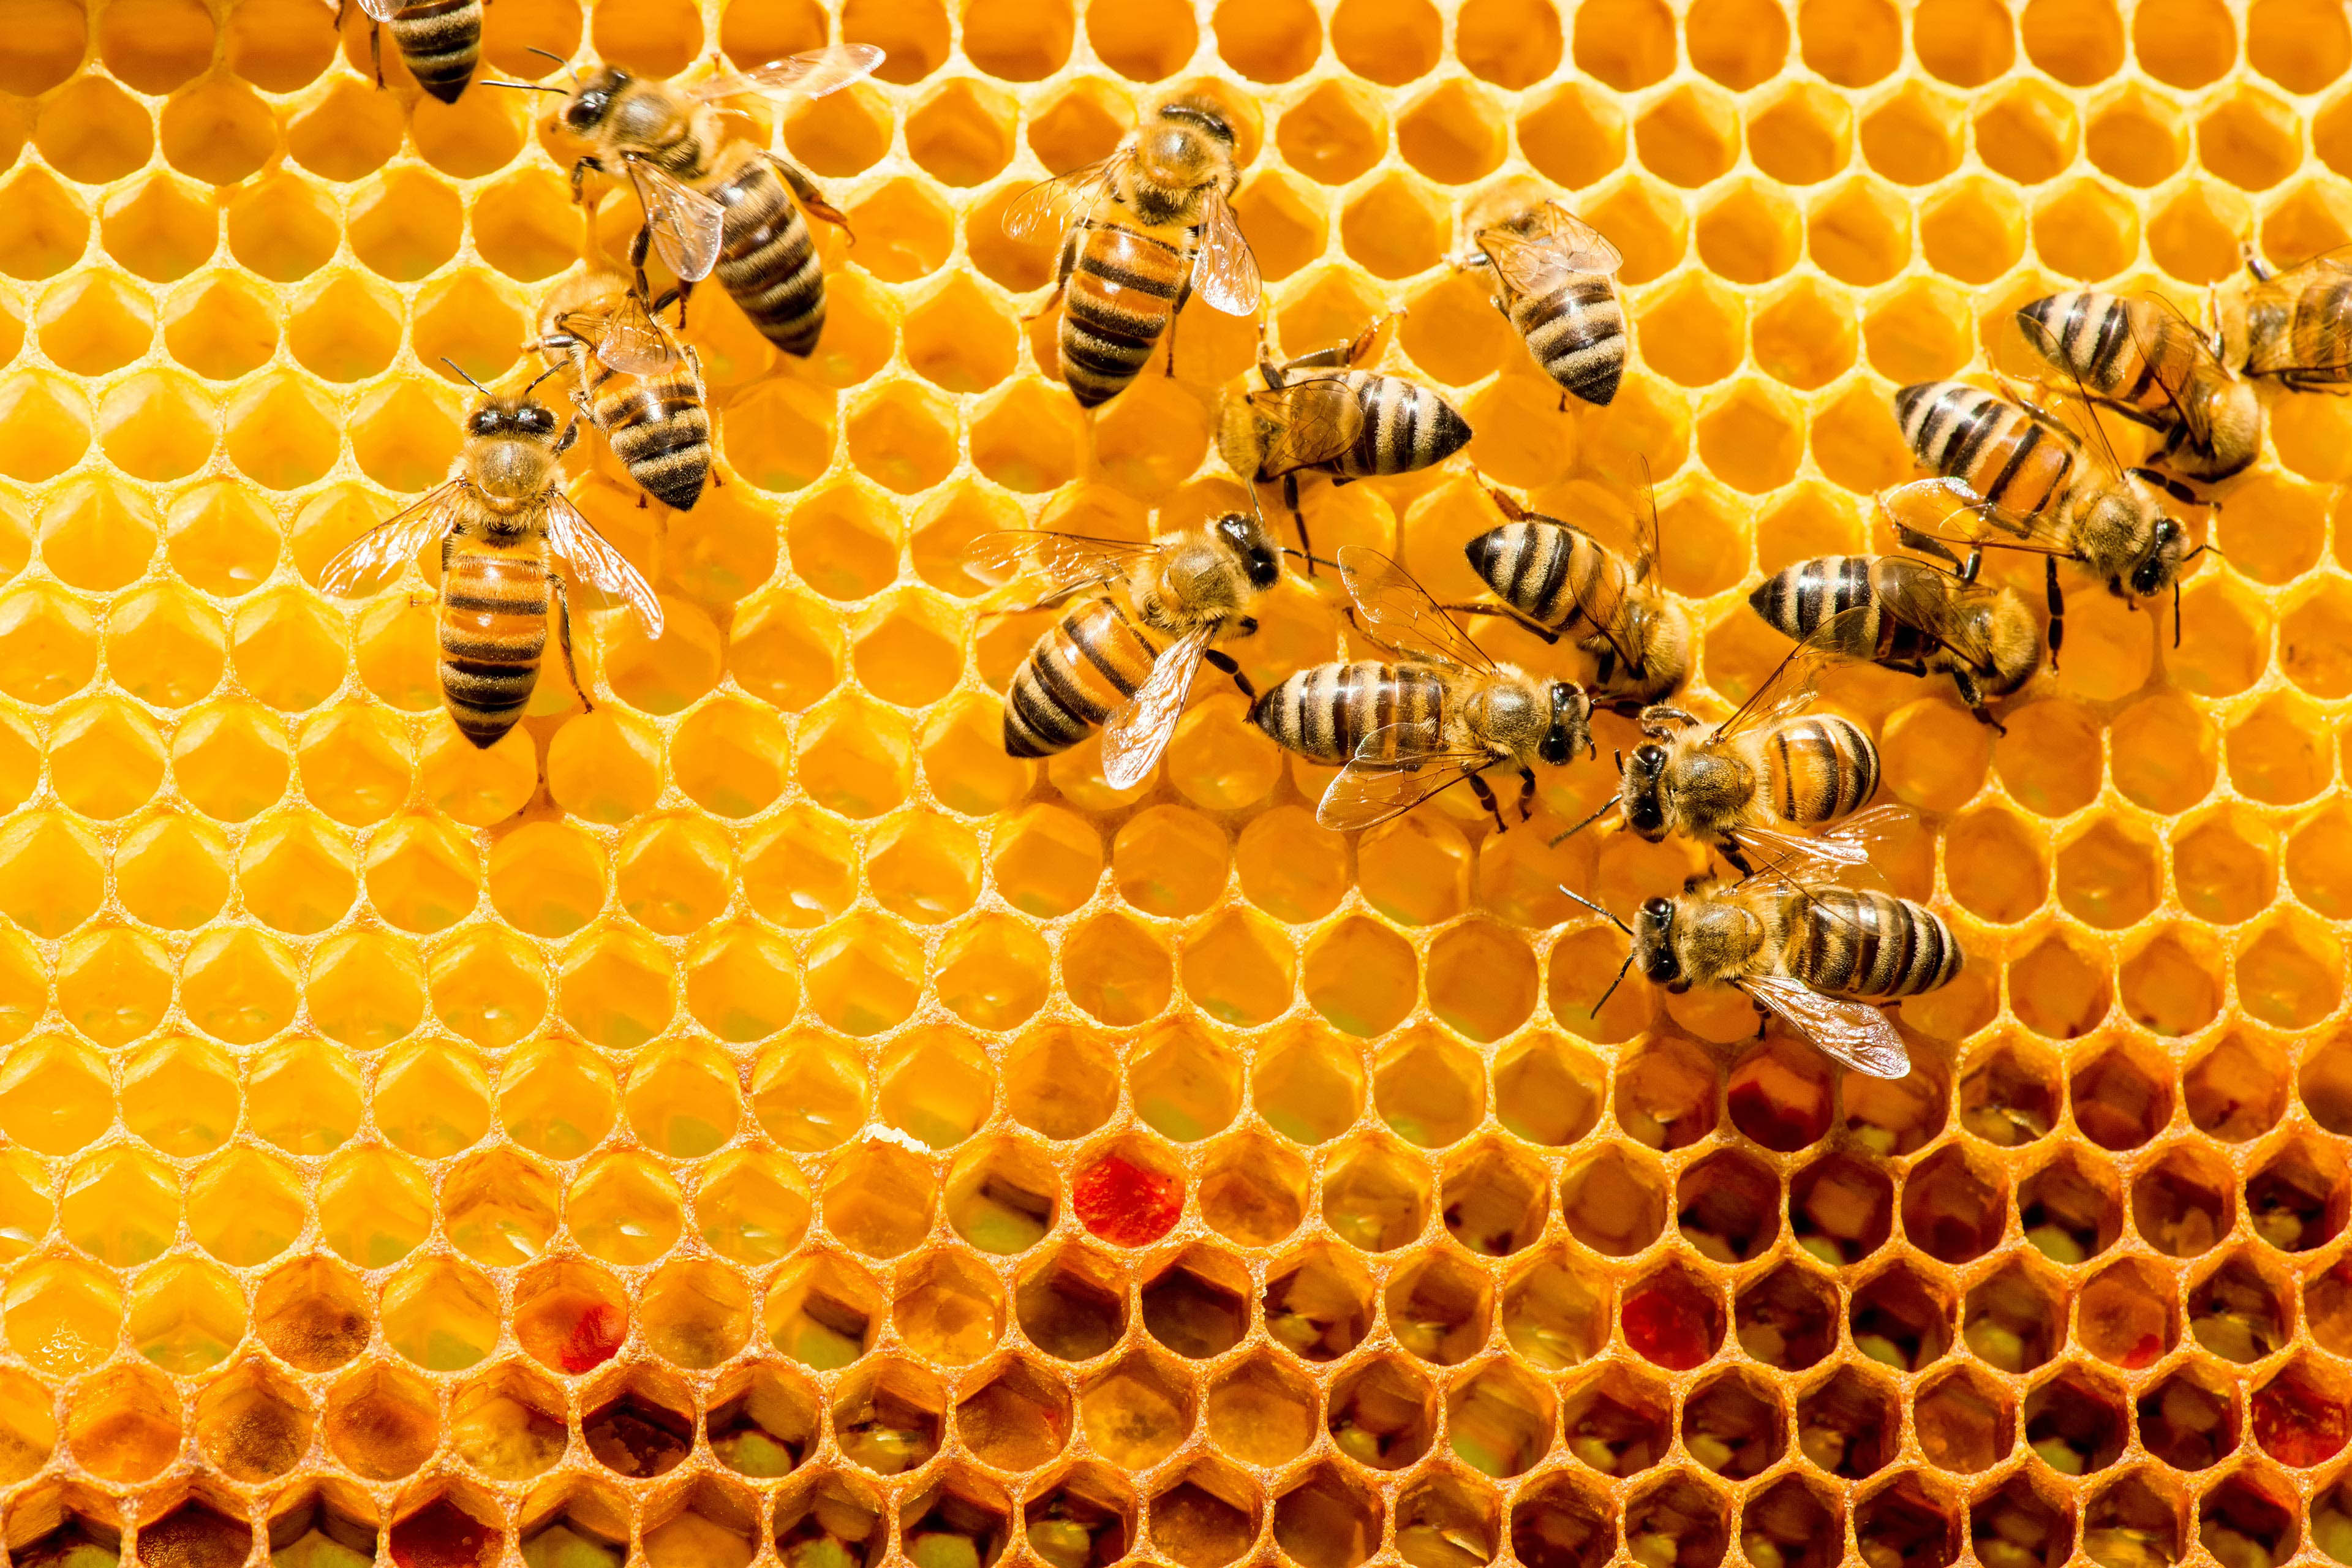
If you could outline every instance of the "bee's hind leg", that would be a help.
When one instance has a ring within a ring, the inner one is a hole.
[[[2045,593],[2050,619],[2048,633],[2048,642],[2051,669],[2054,674],[2059,667],[2059,658],[2064,637],[2064,599],[2058,574],[2058,556],[2045,556]]]
[[[1473,773],[1466,775],[1467,781],[1479,802],[1492,816],[1497,833],[1507,832],[1507,825],[1503,816],[1498,800],[1491,787],[1480,774]]]
[[[1518,810],[1521,822],[1528,822],[1532,816],[1538,792],[1538,782],[1533,771],[1523,767],[1520,771],[1521,785],[1518,797]]]
[[[594,709],[579,679],[574,659],[567,591],[563,578],[551,572],[549,579],[557,608],[558,643],[567,677],[584,711],[593,713]]]
[[[1229,655],[1218,649],[1212,648],[1203,651],[1202,658],[1204,661],[1229,677],[1244,696],[1255,703],[1258,694],[1234,659]]]
[[[1283,493],[1285,503],[1293,515],[1301,542],[1301,552],[1307,563],[1307,576],[1316,576],[1316,561],[1300,503],[1297,473],[1294,470],[1283,476]]]
[[[645,269],[652,241],[652,228],[649,222],[640,226],[629,247],[628,260],[634,272],[636,293],[641,300],[650,298],[649,282]],[[683,325],[683,300],[680,301],[680,325]]]

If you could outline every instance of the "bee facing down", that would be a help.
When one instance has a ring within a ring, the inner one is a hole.
[[[1341,549],[1339,562],[1360,628],[1395,657],[1396,662],[1364,661],[1320,665],[1291,675],[1255,702],[1250,719],[1276,742],[1315,763],[1341,767],[1318,806],[1318,821],[1335,830],[1363,829],[1397,816],[1456,783],[1466,781],[1500,831],[1507,828],[1498,802],[1481,774],[1493,766],[1510,763],[1520,771],[1519,818],[1531,816],[1538,761],[1557,765],[1591,748],[1589,700],[1574,683],[1544,679],[1491,659],[1399,564],[1374,551],[1354,546]]]
[[[1465,550],[1472,568],[1529,628],[1549,640],[1564,636],[1596,659],[1597,671],[1591,691],[1595,705],[1638,710],[1673,696],[1688,679],[1694,641],[1689,614],[1678,598],[1664,591],[1654,580],[1659,525],[1654,499],[1648,510],[1636,555],[1630,563],[1571,524],[1528,510],[1503,491],[1489,487],[1489,493],[1508,521],[1471,540]]]
[[[1776,629],[1801,641],[1832,630],[1829,651],[1850,660],[1874,663],[1906,674],[1947,673],[1974,716],[1999,731],[2004,728],[1991,716],[1988,702],[2014,693],[2039,671],[2042,652],[2042,635],[2024,600],[2014,589],[1979,584],[1975,577],[1980,556],[1947,568],[1906,557],[1843,556],[1801,561],[1766,579],[1748,595],[1751,607]],[[1933,552],[1949,554],[1933,539],[1919,535],[1919,542]]]
[[[1013,238],[1026,238],[1052,227],[1063,234],[1053,303],[1064,302],[1058,352],[1064,379],[1082,406],[1093,407],[1114,396],[1139,373],[1163,332],[1170,342],[1169,374],[1172,374],[1174,320],[1192,292],[1228,315],[1254,315],[1261,299],[1260,273],[1229,203],[1238,181],[1233,131],[1222,111],[1205,99],[1178,97],[1160,103],[1111,157],[1031,188],[1007,210],[1003,226]]]
[[[2125,416],[2165,433],[2165,445],[2156,458],[2191,478],[2214,481],[2238,473],[2252,463],[2259,451],[2263,416],[2252,386],[2227,370],[2211,342],[2160,297],[2123,298],[2093,290],[2076,290],[2032,300],[2016,313],[2026,340],[2054,365],[2071,374],[2086,395]]]
[[[2055,416],[2028,403],[2006,401],[1963,382],[1936,382],[1905,386],[1895,396],[1897,418],[1916,459],[1942,478],[1916,481],[1889,494],[1890,505],[1974,520],[1955,540],[1973,551],[1988,547],[2024,550],[2047,557],[2046,592],[2051,616],[2049,645],[2053,665],[2063,645],[2064,601],[2056,573],[2059,560],[2074,559],[2108,584],[2110,591],[2139,600],[2179,590],[2180,575],[2191,554],[2189,531],[2164,506],[2165,498],[2194,502],[2195,495],[2148,468],[2123,469],[2092,416],[2096,446],[2088,446]],[[1948,538],[1936,524],[1914,528],[1906,542]]]
[[[825,317],[824,284],[814,240],[802,214],[847,226],[808,176],[779,155],[727,133],[716,108],[722,100],[747,95],[821,97],[869,76],[884,57],[878,47],[856,44],[834,46],[678,89],[606,65],[577,80],[559,115],[563,131],[595,150],[575,162],[571,177],[576,200],[590,171],[627,175],[645,215],[631,251],[641,296],[650,297],[642,270],[650,247],[681,281],[681,310],[694,283],[713,273],[762,335],[785,353],[804,357],[814,351]],[[562,92],[532,84],[498,83],[539,91]]]
[[[358,0],[371,22],[370,44],[378,87],[383,85],[381,30],[388,26],[404,64],[427,93],[443,102],[453,103],[462,95],[479,59],[484,17],[483,0]]]
[[[1555,202],[1545,201],[1510,214],[1473,234],[1479,255],[1463,259],[1459,266],[1491,268],[1499,290],[1491,300],[1518,331],[1537,361],[1563,391],[1562,409],[1569,394],[1594,405],[1608,405],[1617,390],[1628,355],[1624,320],[1612,279],[1622,265],[1622,255],[1605,237]]]
[[[1628,829],[1649,843],[1677,836],[1708,844],[1745,875],[1755,863],[1791,853],[1859,864],[1878,835],[1908,816],[1891,807],[1853,816],[1870,802],[1880,777],[1880,759],[1867,732],[1833,712],[1809,712],[1821,671],[1838,659],[1858,611],[1850,611],[1801,643],[1732,717],[1711,728],[1683,710],[1660,705],[1640,715],[1643,742],[1620,759],[1621,791],[1570,834],[1616,808]],[[1806,838],[1790,830],[1843,824],[1836,838]]]
[[[656,312],[670,301],[667,295],[650,310],[617,272],[593,268],[560,281],[542,305],[536,349],[550,366],[567,374],[578,408],[596,425],[641,489],[677,510],[691,510],[711,474],[712,455],[697,354],[674,338]]]
[[[439,670],[445,702],[461,732],[477,747],[488,747],[512,728],[533,691],[546,639],[551,601],[565,671],[584,709],[591,709],[572,659],[570,604],[559,564],[600,592],[625,599],[649,637],[660,637],[664,621],[657,597],[637,571],[593,528],[561,490],[560,458],[578,431],[531,396],[536,381],[518,394],[501,395],[484,389],[467,418],[465,445],[453,478],[348,545],[326,564],[320,582],[328,593],[347,594],[398,567],[431,542],[440,540],[443,574],[438,620]]]
[[[2245,376],[2270,379],[2292,391],[2336,391],[2352,383],[2352,259],[2340,250],[2319,256],[2281,272],[2251,254],[2247,258],[2247,277],[2218,290],[2215,303],[2222,355],[2228,363],[2242,367]]]
[[[1836,1061],[1870,1076],[1900,1079],[1911,1070],[1906,1048],[1876,1005],[1937,989],[1958,974],[1964,955],[1947,922],[1922,905],[1882,892],[1807,882],[1804,868],[1769,878],[1750,878],[1735,884],[1695,884],[1679,896],[1645,899],[1631,926],[1579,898],[1629,934],[1627,966],[1673,994],[1697,986],[1729,985],[1749,996],[1761,1013],[1777,1014]]]
[[[1443,461],[1467,445],[1473,433],[1465,418],[1435,391],[1411,381],[1357,368],[1378,355],[1391,317],[1375,322],[1355,340],[1276,365],[1266,354],[1262,332],[1256,386],[1226,395],[1220,416],[1219,453],[1233,471],[1253,484],[1282,480],[1285,498],[1307,547],[1297,476],[1306,470],[1324,471],[1334,485],[1423,469]]]
[[[1037,608],[1068,605],[1067,612],[1036,642],[1008,686],[1003,724],[1004,746],[1013,757],[1044,757],[1066,750],[1103,725],[1102,775],[1113,789],[1129,789],[1149,776],[1178,724],[1198,667],[1205,661],[1230,677],[1246,698],[1256,694],[1230,656],[1212,646],[1216,640],[1250,637],[1257,627],[1251,608],[1279,579],[1279,549],[1255,516],[1227,512],[1204,526],[1142,544],[1025,530],[983,534],[966,550],[966,563],[986,574],[1027,566],[1043,577],[1046,593]]]

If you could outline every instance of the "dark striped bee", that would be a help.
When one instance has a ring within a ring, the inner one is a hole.
[[[1899,487],[1888,499],[1907,512],[1916,507],[1972,520],[1957,540],[1974,552],[1990,546],[2041,553],[2047,558],[2046,594],[2051,616],[2049,643],[2053,667],[2063,640],[2063,597],[2056,573],[2059,561],[2072,559],[2107,583],[2111,592],[2139,600],[2171,591],[2178,602],[2181,573],[2191,555],[2189,531],[2165,509],[2164,497],[2194,503],[2194,494],[2151,469],[2123,468],[2091,416],[2095,446],[2088,446],[2055,416],[2030,403],[2008,401],[1964,383],[1945,381],[1907,385],[1895,395],[1898,420],[1917,461],[1942,477]],[[1905,540],[1917,549],[1921,539],[1946,539],[1939,522],[1911,529]]]
[[[1791,853],[1859,864],[1878,837],[1910,817],[1901,807],[1883,807],[1855,816],[1872,799],[1880,778],[1880,760],[1869,734],[1847,719],[1829,712],[1809,712],[1822,671],[1843,657],[1842,646],[1862,611],[1849,611],[1801,643],[1732,717],[1711,728],[1684,710],[1655,705],[1641,714],[1642,743],[1620,758],[1621,791],[1562,838],[1617,808],[1627,828],[1649,843],[1678,836],[1708,844],[1745,875],[1755,863]],[[1843,825],[1837,837],[1809,838],[1790,830]]]
[[[1276,364],[1266,355],[1262,329],[1256,387],[1226,395],[1220,416],[1219,452],[1233,471],[1255,484],[1282,480],[1285,499],[1306,542],[1304,520],[1299,509],[1297,475],[1306,469],[1324,472],[1334,485],[1423,469],[1443,461],[1469,443],[1473,432],[1465,418],[1433,389],[1402,378],[1357,368],[1378,354],[1392,315],[1373,323],[1354,341]]]
[[[483,0],[358,0],[362,9],[371,19],[370,47],[378,87],[383,85],[381,29],[388,26],[403,62],[425,90],[441,101],[454,104],[467,86],[479,58],[484,19]]]
[[[1674,695],[1689,678],[1694,637],[1688,611],[1653,580],[1658,548],[1658,519],[1654,499],[1640,527],[1640,546],[1630,563],[1572,524],[1525,510],[1505,492],[1489,487],[1489,493],[1509,521],[1470,541],[1465,550],[1471,566],[1528,629],[1549,641],[1564,636],[1597,660],[1596,679],[1590,689],[1595,705],[1636,711]]]
[[[2340,250],[2318,256],[2281,272],[2252,254],[2246,258],[2249,277],[2220,290],[2216,300],[2218,324],[2227,363],[2242,367],[2245,376],[2271,379],[2292,391],[2336,391],[2352,383],[2352,258]]]
[[[1953,560],[1950,568],[1903,556],[1828,556],[1798,563],[1766,579],[1749,594],[1749,605],[1775,629],[1801,641],[1830,634],[1830,653],[1920,677],[1938,670],[1950,676],[1963,701],[1979,721],[2001,731],[1988,708],[1988,700],[2012,695],[2038,672],[2042,656],[2042,634],[2022,597],[2014,589],[1979,584],[1975,578],[1980,556],[1961,564],[1931,538],[1919,535],[1919,543]]]
[[[712,452],[697,357],[691,347],[680,344],[657,317],[672,296],[666,296],[650,309],[618,273],[594,268],[567,278],[551,289],[542,307],[536,348],[551,367],[569,374],[576,406],[601,430],[640,489],[675,509],[691,510],[711,474]]]
[[[982,534],[965,552],[966,563],[984,576],[1026,566],[1043,577],[1047,593],[1038,609],[1067,603],[1067,612],[1034,645],[1009,684],[1003,723],[1004,748],[1015,757],[1044,757],[1075,746],[1097,725],[1105,726],[1102,774],[1113,789],[1129,789],[1149,776],[1177,725],[1199,666],[1205,661],[1232,678],[1246,698],[1257,695],[1231,657],[1211,645],[1222,638],[1246,637],[1257,629],[1250,609],[1279,578],[1279,549],[1256,517],[1228,512],[1205,526],[1143,544],[1025,530]]]
[[[1494,765],[1513,764],[1522,776],[1518,812],[1523,822],[1532,813],[1537,760],[1557,765],[1591,748],[1589,700],[1572,682],[1545,679],[1491,659],[1401,566],[1378,552],[1352,545],[1340,550],[1339,563],[1360,629],[1400,661],[1326,664],[1293,674],[1255,702],[1250,719],[1277,743],[1316,763],[1341,767],[1319,803],[1317,820],[1336,831],[1366,828],[1393,817],[1465,779],[1501,832],[1507,828],[1498,802],[1481,774]]]
[[[575,162],[571,179],[576,201],[589,172],[625,173],[634,184],[645,218],[630,250],[641,296],[651,298],[642,269],[650,248],[679,279],[681,318],[693,284],[713,273],[754,325],[780,351],[801,357],[814,353],[825,317],[824,284],[814,239],[802,214],[845,227],[845,220],[805,174],[772,152],[729,135],[721,127],[716,102],[748,94],[822,97],[869,76],[885,57],[879,48],[847,43],[793,57],[677,90],[606,65],[576,80],[560,114],[563,130],[597,150]],[[543,91],[562,91],[531,84],[498,83]]]
[[[2214,345],[2169,302],[2153,295],[2128,299],[2092,290],[2075,290],[2035,300],[2016,312],[2025,338],[2055,366],[2070,374],[2088,398],[2165,434],[2165,444],[2155,458],[2196,479],[2216,481],[2240,472],[2258,456],[2263,416],[2252,386],[2228,371]]]
[[[1013,238],[1026,238],[1052,227],[1063,232],[1055,293],[1045,309],[1064,301],[1058,351],[1064,378],[1081,406],[1093,407],[1114,396],[1139,373],[1163,332],[1169,339],[1169,374],[1172,375],[1175,317],[1194,291],[1214,309],[1240,317],[1256,313],[1262,293],[1259,271],[1229,202],[1238,182],[1233,130],[1221,110],[1204,99],[1180,97],[1160,103],[1109,158],[1031,188],[1007,209],[1003,226]]]
[[[568,595],[558,563],[600,593],[625,599],[649,637],[661,636],[664,616],[656,595],[637,571],[593,529],[562,491],[558,458],[577,435],[576,422],[559,426],[555,413],[530,396],[537,381],[518,393],[503,395],[485,389],[467,419],[465,447],[454,477],[346,547],[327,563],[320,581],[327,592],[344,595],[406,561],[436,538],[441,542],[442,577],[438,631],[444,701],[461,732],[477,747],[491,746],[515,724],[535,687],[552,603],[565,671],[584,709],[593,710],[573,667]]]
[[[1570,393],[1588,403],[1604,406],[1613,399],[1627,359],[1627,337],[1613,278],[1622,266],[1622,255],[1605,237],[1555,202],[1546,201],[1518,211],[1473,234],[1478,255],[1461,260],[1462,268],[1487,267],[1493,270],[1498,289],[1492,301],[1518,331],[1539,365],[1563,389],[1562,410]]]
[[[1679,896],[1645,899],[1631,926],[1599,910],[1632,939],[1626,964],[1673,994],[1698,985],[1731,985],[1747,994],[1765,1015],[1776,1014],[1835,1060],[1869,1076],[1900,1079],[1911,1070],[1906,1048],[1877,1005],[1937,989],[1958,975],[1963,952],[1947,923],[1931,910],[1887,893],[1808,881],[1810,868],[1796,866],[1769,877],[1751,877],[1734,884],[1696,883]]]

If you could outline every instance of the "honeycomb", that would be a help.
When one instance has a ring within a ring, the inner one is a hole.
[[[1322,774],[1275,752],[1230,687],[1207,680],[1152,781],[1112,794],[1089,746],[1040,766],[1002,754],[997,693],[1042,620],[1011,614],[958,563],[977,532],[1037,524],[1139,539],[1243,500],[1210,453],[1215,399],[1255,353],[1254,325],[1189,309],[1171,361],[1090,417],[1055,382],[1048,250],[1000,229],[1020,189],[1108,153],[1161,86],[1208,81],[1234,105],[1274,342],[1299,353],[1406,310],[1388,366],[1441,385],[1477,429],[1465,463],[1306,496],[1316,542],[1390,548],[1445,599],[1476,592],[1460,545],[1494,521],[1471,468],[1622,544],[1646,460],[1664,521],[1663,580],[1699,613],[1701,708],[1736,703],[1778,656],[1743,587],[1805,555],[1887,546],[1868,495],[1911,476],[1888,394],[1927,377],[2032,369],[2011,310],[2075,279],[2200,300],[2251,242],[2291,262],[2352,235],[2352,31],[2334,0],[1201,0],[493,1],[482,76],[562,81],[534,47],[664,75],[856,38],[889,50],[877,80],[774,115],[783,145],[849,214],[856,242],[827,235],[833,314],[814,359],[781,363],[714,289],[693,303],[723,484],[687,516],[644,509],[596,440],[574,448],[574,497],[663,591],[667,634],[587,616],[584,715],[554,679],[500,744],[476,752],[438,708],[429,592],[322,595],[331,552],[446,471],[468,374],[519,372],[537,297],[589,244],[616,255],[635,216],[616,194],[583,216],[536,96],[480,87],[440,105],[316,0],[12,0],[1,32],[0,590],[0,1534],[15,1564],[849,1564],[1518,1563],[1528,1568],[2352,1562],[2346,961],[2352,826],[2336,778],[2352,687],[2351,405],[2322,395],[2271,399],[2264,460],[2230,486],[2171,629],[2078,582],[2064,660],[1984,730],[1941,687],[1858,670],[1827,693],[1881,738],[1888,788],[1922,815],[1885,869],[1953,919],[1971,958],[1958,984],[1901,1009],[1918,1069],[1895,1084],[1846,1077],[1724,999],[1605,987],[1623,944],[1559,885],[1622,908],[1697,868],[1688,847],[1560,830],[1601,801],[1622,720],[1505,836],[1455,797],[1350,840],[1313,822]],[[1553,187],[1621,246],[1636,362],[1612,406],[1567,408],[1450,254],[1470,207],[1515,180]],[[1338,649],[1328,596],[1286,582],[1238,655],[1258,686]],[[1543,668],[1560,657],[1489,620],[1488,647]]]

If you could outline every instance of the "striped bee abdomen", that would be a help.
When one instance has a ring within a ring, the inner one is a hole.
[[[1091,226],[1081,234],[1066,293],[1058,345],[1065,379],[1082,406],[1096,406],[1122,390],[1144,367],[1173,315],[1189,264],[1185,253],[1161,240],[1111,223]]]
[[[1321,764],[1337,765],[1350,760],[1366,736],[1397,725],[1443,726],[1446,688],[1437,671],[1430,666],[1356,662],[1320,665],[1295,673],[1257,699],[1250,719],[1279,744]],[[1393,744],[1383,754],[1395,755]]]
[[[2054,360],[2078,375],[2087,389],[2104,396],[2134,403],[2164,396],[2134,339],[2126,301],[2116,296],[2094,290],[2074,290],[2037,299],[2019,310],[2018,317],[2037,326]]]
[[[673,377],[642,378],[607,374],[596,378],[590,391],[596,421],[633,479],[648,493],[675,509],[691,510],[709,478],[712,458],[707,413],[689,383]]]
[[[1785,820],[1805,826],[1833,822],[1859,809],[1874,795],[1880,772],[1879,759],[1868,734],[1846,719],[1833,714],[1813,713],[1787,720],[1775,726],[1763,740],[1768,799],[1774,812]]]
[[[1359,403],[1360,420],[1355,439],[1331,467],[1339,475],[1352,479],[1385,476],[1418,470],[1444,460],[1466,445],[1473,433],[1465,417],[1433,390],[1401,378],[1363,372],[1349,372],[1347,380]]]
[[[417,0],[396,10],[389,26],[400,56],[425,91],[443,101],[454,103],[463,93],[479,59],[484,15],[482,0]]]
[[[1860,607],[1866,612],[1858,629],[1850,637],[1841,628],[1839,651],[1854,659],[1902,665],[1923,661],[1937,650],[1937,645],[1923,631],[1886,615],[1874,590],[1874,559],[1869,556],[1820,557],[1793,564],[1765,579],[1749,595],[1750,605],[1771,626],[1794,640],[1803,640],[1842,613]]]
[[[2327,268],[2294,297],[2285,337],[2289,347],[2286,363],[2281,367],[2310,382],[2342,383],[2352,379],[2352,281],[2340,270]]]
[[[1599,405],[1608,405],[1617,390],[1628,353],[1622,308],[1609,278],[1595,275],[1576,278],[1563,288],[1539,299],[1517,299],[1509,313],[1536,359],[1559,385],[1582,400]]]
[[[826,315],[824,275],[812,233],[773,166],[756,149],[730,147],[735,167],[707,191],[726,207],[720,247],[713,274],[763,336],[782,352],[803,357],[814,352]]]
[[[1581,605],[1598,608],[1604,621],[1614,618],[1629,584],[1625,569],[1614,557],[1579,531],[1549,522],[1522,521],[1506,523],[1473,539],[1465,549],[1473,569],[1507,603],[1540,625],[1570,632],[1584,619]]]
[[[533,691],[546,639],[549,596],[547,568],[535,552],[499,550],[462,540],[452,540],[447,556],[439,611],[439,672],[446,703],[460,731],[478,747],[490,746],[512,727]]]
[[[1963,955],[1952,933],[1941,918],[1920,905],[1880,892],[1820,886],[1810,890],[1792,931],[1787,954],[1790,973],[1819,992],[1857,998],[1891,998],[1920,994],[1948,984],[1960,970]]]
[[[1101,596],[1075,605],[1035,646],[1014,674],[1007,690],[1003,738],[1009,755],[1043,758],[1075,746],[1128,700],[1150,676],[1162,645],[1117,601]]]
[[[1937,382],[1909,384],[1896,392],[1894,404],[1906,441],[1922,466],[1968,484],[1978,495],[2021,516],[2045,510],[2065,489],[2074,458],[2073,448],[2018,408],[1964,382]]]

